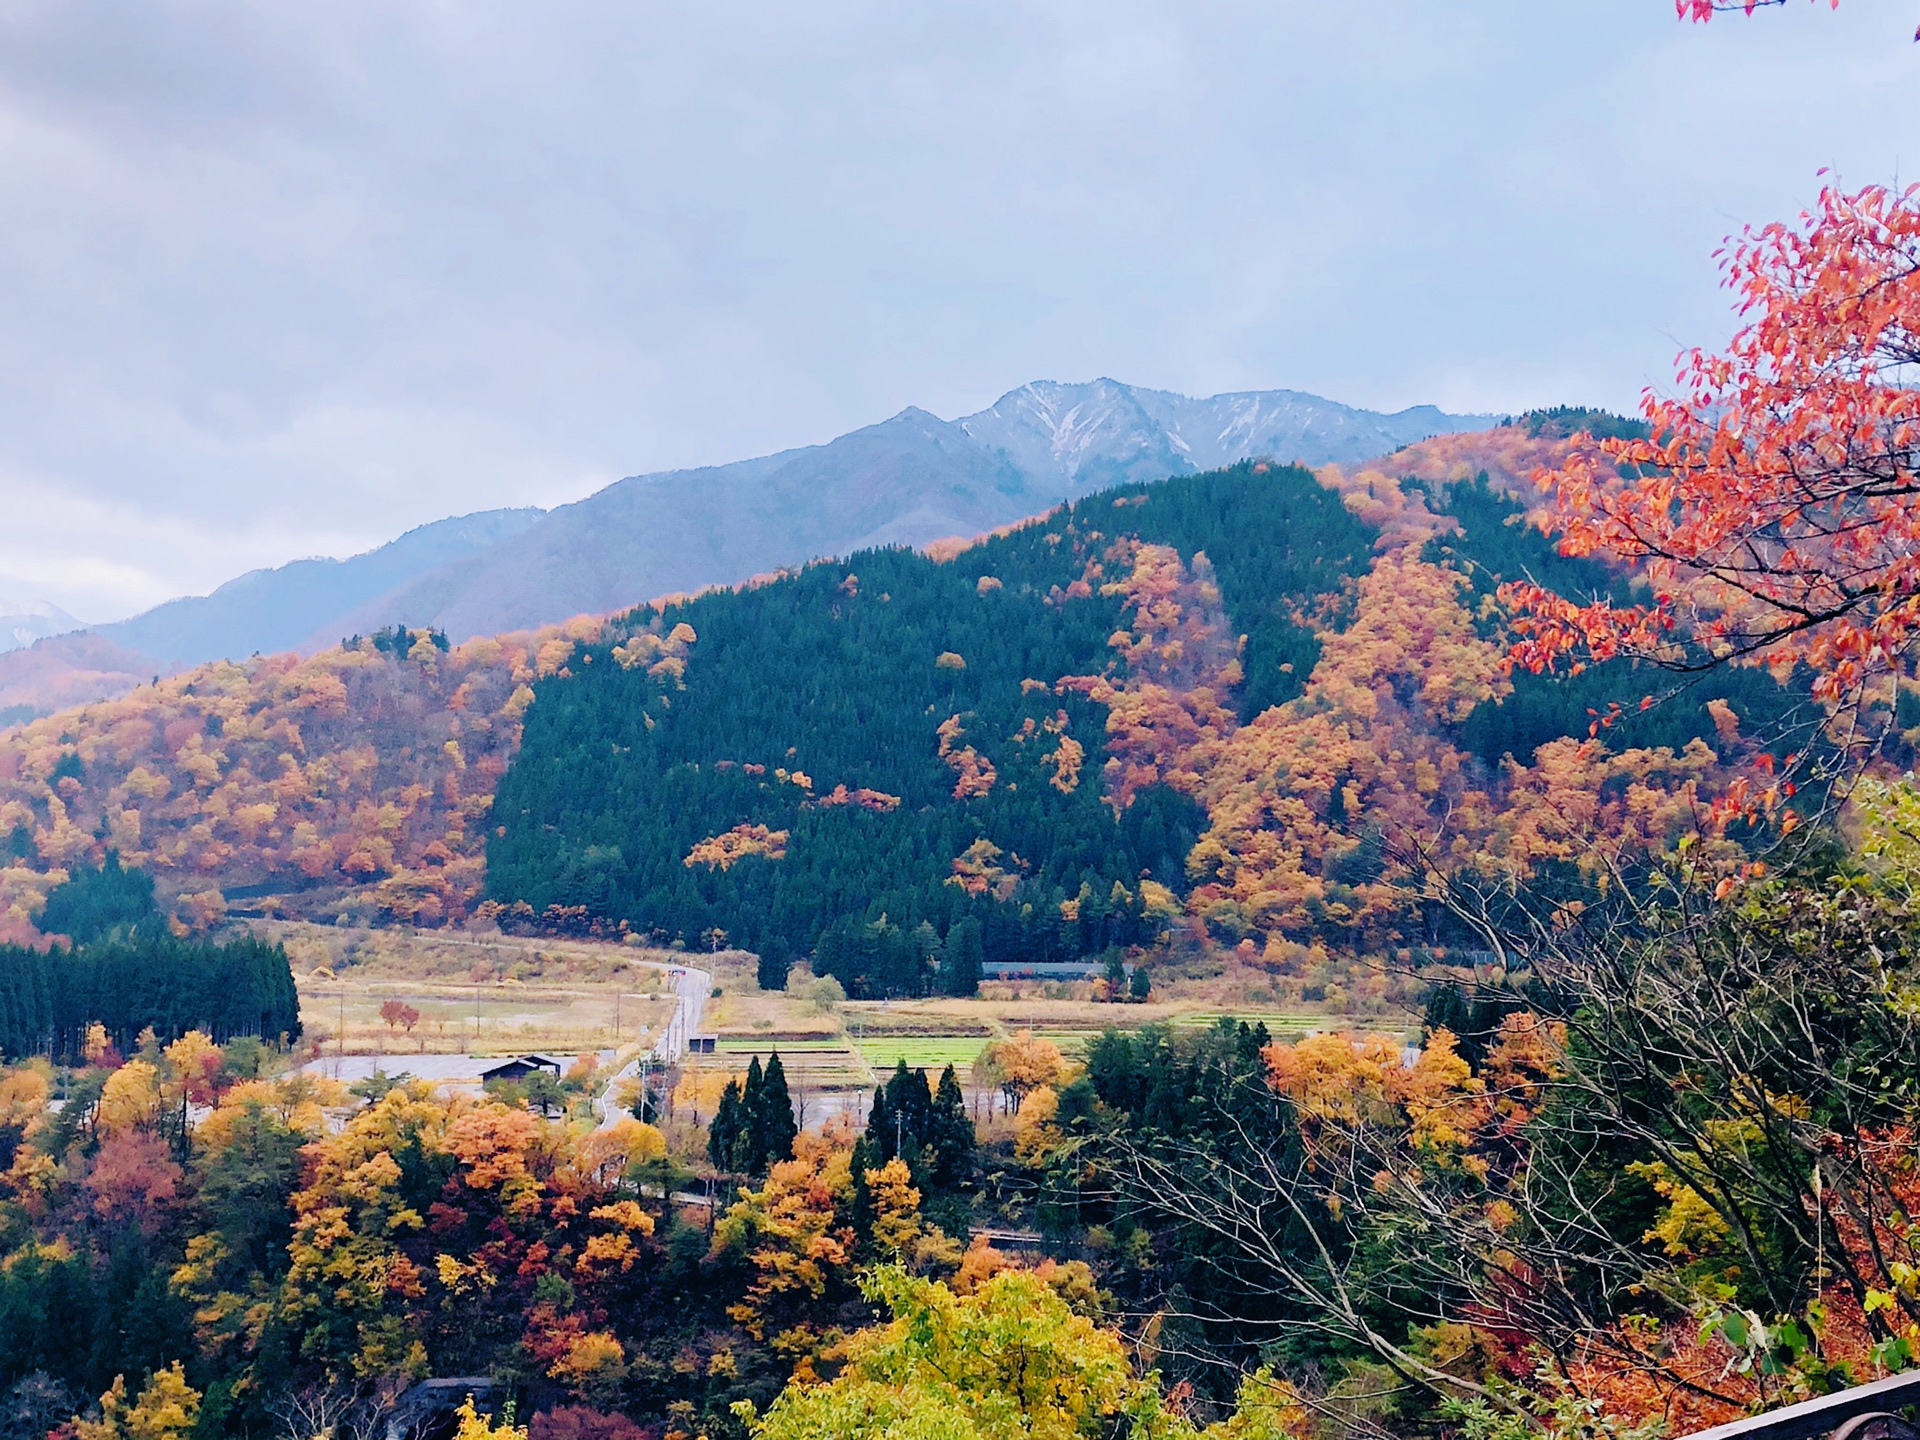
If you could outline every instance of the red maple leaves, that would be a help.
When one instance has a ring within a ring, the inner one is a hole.
[[[1920,633],[1920,392],[1912,387],[1920,364],[1920,190],[1871,187],[1851,194],[1828,189],[1798,223],[1748,231],[1721,252],[1726,277],[1750,322],[1721,354],[1695,350],[1681,358],[1678,396],[1644,402],[1654,438],[1578,444],[1562,467],[1535,477],[1555,498],[1551,523],[1566,554],[1610,556],[1641,572],[1651,584],[1648,602],[1628,605],[1563,596],[1528,583],[1505,587],[1504,596],[1520,612],[1515,660],[1538,672],[1568,659],[1632,654],[1674,666],[1747,659],[1813,667],[1817,695],[1844,704],[1873,681],[1903,668]]]

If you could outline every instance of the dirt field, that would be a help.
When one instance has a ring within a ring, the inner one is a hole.
[[[266,921],[255,927],[286,945],[293,965],[307,1038],[337,1053],[344,1023],[346,1054],[539,1051],[568,1054],[627,1047],[648,1037],[673,1011],[662,967],[687,960],[681,953],[590,942],[327,926],[292,921]],[[382,1019],[381,1006],[395,1000],[419,1013],[410,1030]]]

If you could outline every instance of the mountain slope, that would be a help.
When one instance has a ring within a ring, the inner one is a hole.
[[[384,632],[308,657],[284,655],[205,665],[108,701],[0,732],[0,940],[21,937],[50,885],[74,862],[99,862],[108,849],[151,873],[177,914],[200,923],[219,914],[228,894],[291,893],[292,905],[431,923],[460,917],[481,883],[483,824],[495,785],[516,745],[532,681],[564,666],[588,627],[485,638],[444,650],[429,634]],[[96,636],[66,637],[105,647]]]
[[[36,641],[32,645],[0,652],[0,727],[56,711],[125,695],[154,676],[156,670],[146,658],[86,631],[74,631]]]
[[[347,559],[315,558],[247,573],[223,585],[208,596],[176,599],[127,620],[92,628],[111,644],[145,655],[156,670],[167,671],[216,659],[235,659],[296,649],[318,632],[334,645],[351,630],[336,628],[341,620],[381,596],[447,564],[490,549],[535,524],[545,512],[529,508],[481,512],[421,526],[376,549]]]
[[[913,409],[825,444],[725,466],[630,478],[553,513],[529,531],[358,612],[360,629],[390,620],[439,627],[456,638],[520,627],[527,616],[554,617],[615,611],[656,595],[686,592],[871,544],[924,541],[941,535],[974,533],[1044,507],[1051,498],[1038,492],[1017,469],[981,450],[954,427],[923,411]]]
[[[1599,666],[1575,683],[1504,675],[1502,635],[1482,602],[1495,579],[1557,561],[1604,588],[1606,571],[1557,557],[1508,500],[1476,482],[1401,490],[1390,480],[1336,488],[1303,467],[1245,463],[1223,470],[1107,489],[943,558],[893,548],[820,563],[744,591],[719,591],[625,615],[536,690],[519,753],[497,791],[487,843],[491,914],[802,954],[861,995],[910,994],[956,983],[943,957],[979,951],[987,961],[1068,959],[1148,944],[1172,923],[1287,967],[1318,946],[1354,952],[1445,941],[1393,868],[1410,855],[1498,883],[1551,867],[1573,894],[1585,869],[1661,851],[1694,823],[1696,795],[1793,701],[1761,671],[1727,673],[1586,743],[1597,691],[1637,699],[1648,680]]]
[[[523,534],[355,612],[352,629],[399,621],[443,629],[455,638],[616,610],[660,595],[687,592],[875,544],[915,544],[992,529],[1112,483],[1158,480],[1266,455],[1315,465],[1379,455],[1426,436],[1474,428],[1486,417],[1453,417],[1427,406],[1386,417],[1295,392],[1252,392],[1200,400],[1101,380],[1082,385],[1037,382],[1011,392],[987,410],[949,423],[917,408],[822,445],[735,464],[630,478],[550,515]]]
[[[1595,714],[1656,682],[1603,665],[1570,679],[1502,675],[1498,617],[1485,603],[1500,576],[1553,573],[1575,590],[1610,585],[1608,573],[1558,555],[1497,489],[1451,476],[1471,447],[1424,460],[1441,478],[1401,484],[1399,463],[1346,472],[1256,464],[1099,492],[971,545],[879,550],[616,617],[444,649],[427,631],[368,633],[354,648],[207,665],[107,702],[0,733],[0,932],[21,928],[58,870],[111,849],[151,870],[187,915],[271,892],[296,912],[438,922],[486,908],[510,923],[788,946],[872,994],[947,983],[935,961],[962,925],[959,950],[988,958],[1082,955],[1145,943],[1169,924],[1296,969],[1315,946],[1349,951],[1441,941],[1393,882],[1389,861],[1412,845],[1438,865],[1480,867],[1493,881],[1550,867],[1571,887],[1584,866],[1666,845],[1695,814],[1694,785],[1717,786],[1794,699],[1759,671],[1728,672],[1587,738]],[[861,442],[882,473],[929,418],[909,416]],[[950,464],[955,500],[977,501],[1009,472],[976,460]],[[95,669],[126,669],[97,636],[49,639],[0,663],[86,641]],[[1480,444],[1516,466],[1538,439],[1522,432]]]
[[[48,602],[0,598],[0,653],[31,645],[40,640],[85,628],[82,622]]]

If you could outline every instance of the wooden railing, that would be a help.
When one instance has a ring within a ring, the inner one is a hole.
[[[1920,1440],[1920,1428],[1904,1416],[1920,1404],[1920,1372],[1909,1372],[1696,1433],[1686,1440]]]

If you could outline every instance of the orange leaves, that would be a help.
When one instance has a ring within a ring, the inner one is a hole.
[[[1077,788],[1084,757],[1084,748],[1074,737],[1061,733],[1053,758],[1054,772],[1049,782],[1062,793],[1070,794]]]
[[[1320,661],[1301,697],[1266,713],[1204,750],[1194,794],[1207,806],[1211,824],[1189,859],[1197,911],[1230,902],[1258,929],[1301,927],[1318,915],[1363,926],[1379,919],[1398,902],[1383,865],[1354,865],[1352,880],[1329,881],[1329,864],[1351,855],[1368,827],[1399,844],[1416,843],[1444,862],[1456,844],[1470,855],[1489,824],[1489,800],[1471,785],[1464,757],[1434,731],[1503,685],[1498,650],[1478,637],[1459,599],[1461,578],[1406,554],[1383,557],[1359,584],[1353,621],[1346,631],[1326,637]]]
[[[1362,1144],[1379,1156],[1381,1136],[1398,1136],[1397,1144],[1430,1156],[1467,1149],[1494,1114],[1484,1086],[1457,1052],[1455,1036],[1443,1028],[1433,1033],[1424,1049],[1407,1064],[1398,1046],[1383,1038],[1338,1034],[1314,1035],[1292,1044],[1275,1044],[1266,1050],[1271,1085],[1293,1102],[1306,1140],[1319,1154],[1342,1153]]]
[[[527,1111],[491,1105],[468,1113],[455,1120],[448,1133],[448,1150],[465,1166],[465,1182],[477,1191],[497,1188],[529,1174],[528,1156],[541,1135],[542,1125]]]
[[[1109,803],[1124,809],[1141,788],[1160,782],[1194,794],[1209,756],[1237,725],[1229,703],[1237,654],[1210,565],[1202,554],[1186,566],[1172,547],[1120,542],[1110,549],[1108,559],[1131,566],[1125,578],[1102,587],[1104,593],[1122,595],[1127,601],[1132,628],[1115,632],[1109,643],[1125,661],[1124,676],[1070,676],[1060,683],[1108,707],[1105,781]]]
[[[951,862],[952,875],[949,882],[957,884],[971,894],[993,894],[1003,899],[1010,897],[1018,881],[1018,860],[1013,873],[999,864],[1005,852],[983,837],[972,842],[964,853]]]
[[[577,625],[531,635],[491,637],[416,661],[377,652],[370,646],[205,666],[97,706],[16,729],[0,740],[0,815],[33,819],[36,869],[97,860],[104,844],[158,876],[168,892],[206,897],[264,877],[376,885],[375,904],[402,921],[431,923],[462,916],[475,898],[482,838],[469,824],[516,746],[540,650],[585,639]],[[33,896],[27,869],[0,874],[0,920],[23,921]],[[84,779],[51,775],[63,755],[73,756]]]
[[[1680,359],[1678,398],[1647,397],[1645,410],[1655,438],[1582,443],[1539,480],[1556,502],[1551,519],[1565,553],[1609,556],[1643,572],[1655,597],[1646,607],[1582,604],[1529,585],[1507,586],[1506,597],[1522,614],[1515,661],[1541,670],[1573,656],[1627,653],[1668,661],[1679,638],[1717,657],[1812,666],[1820,698],[1850,704],[1875,680],[1900,667],[1920,625],[1920,500],[1916,500],[1916,437],[1920,435],[1920,396],[1904,380],[1920,341],[1920,191],[1874,187],[1850,194],[1828,189],[1797,225],[1748,230],[1722,253],[1725,278],[1748,322],[1722,354],[1694,350]]]
[[[822,807],[831,807],[849,805],[879,813],[888,813],[898,808],[901,803],[901,796],[862,787],[851,790],[842,782],[831,791],[818,797],[814,803]]]
[[[784,859],[790,832],[785,830],[772,830],[762,824],[740,824],[726,832],[696,842],[683,862],[687,866],[703,865],[724,871],[748,856],[758,856],[773,860]]]
[[[774,1348],[803,1354],[813,1343],[815,1326],[808,1301],[820,1298],[832,1283],[850,1280],[855,1236],[837,1217],[837,1208],[851,1196],[850,1151],[812,1132],[803,1132],[795,1141],[795,1159],[774,1164],[763,1188],[746,1191],[716,1228],[717,1245],[746,1254],[755,1276],[744,1299],[729,1312],[759,1340],[785,1318],[799,1321],[773,1334]]]
[[[998,771],[992,762],[970,745],[958,745],[963,736],[962,716],[954,715],[937,727],[938,753],[954,771],[957,777],[953,795],[957,800],[988,794],[996,783]]]

